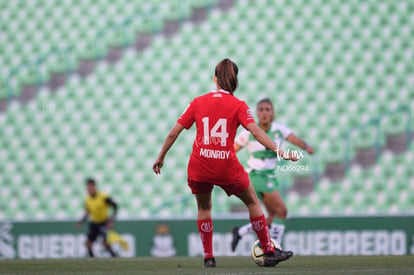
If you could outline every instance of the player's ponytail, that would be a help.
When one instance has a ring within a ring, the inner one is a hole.
[[[238,72],[238,68],[236,64],[232,61],[230,59],[226,58],[227,59],[223,59],[220,63],[218,63],[215,69],[215,75],[217,79],[217,83],[220,88],[225,90],[233,94],[237,88],[238,84],[238,80],[237,76]]]

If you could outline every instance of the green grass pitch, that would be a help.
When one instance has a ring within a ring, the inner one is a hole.
[[[217,268],[201,269],[202,261],[200,257],[192,258],[188,257],[154,258],[145,257],[124,259],[120,258],[114,259],[78,259],[56,260],[12,260],[0,261],[0,274],[28,274],[32,275],[39,274],[173,274],[232,274],[236,275],[247,274],[363,274],[414,274],[414,256],[329,256],[325,257],[317,256],[296,256],[272,268],[257,267],[249,257],[217,257]]]

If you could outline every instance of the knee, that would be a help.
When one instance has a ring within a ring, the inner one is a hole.
[[[288,211],[285,205],[278,207],[274,212],[277,218],[282,219],[286,219],[287,217]]]
[[[90,241],[86,241],[85,245],[89,250],[92,246],[92,243]]]
[[[254,199],[245,204],[248,210],[250,217],[258,217],[264,215],[262,208],[259,201],[256,199]]]
[[[261,207],[260,203],[257,197],[252,197],[254,198],[250,198],[252,199],[246,203],[246,205],[248,208],[253,207],[258,207],[262,208]]]
[[[207,212],[211,211],[212,205],[212,204],[210,201],[209,203],[203,204],[199,203],[198,206],[198,210],[200,211],[204,211],[202,212],[209,211]]]

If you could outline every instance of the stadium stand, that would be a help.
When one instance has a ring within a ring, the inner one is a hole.
[[[15,96],[20,93],[22,85],[35,85],[49,82],[52,73],[72,72],[77,68],[79,59],[93,59],[105,55],[110,47],[123,46],[134,42],[137,33],[143,33],[161,31],[166,21],[186,19],[191,13],[192,8],[203,7],[215,4],[216,0],[210,0],[196,1],[192,0],[152,1],[101,0],[97,1],[81,1],[75,0],[53,1],[36,0],[32,1],[18,0],[20,1],[0,1],[0,12],[2,20],[9,23],[1,25],[0,48],[0,62],[3,66],[0,76],[0,97]]]
[[[344,180],[333,182],[327,179],[321,180],[317,187],[309,196],[303,198],[293,191],[287,194],[287,204],[290,212],[297,214],[343,214],[347,215],[364,214],[403,214],[412,213],[412,206],[414,202],[414,198],[412,194],[414,186],[414,170],[411,164],[410,164],[414,157],[414,148],[413,143],[406,153],[400,155],[396,155],[389,151],[384,152],[377,164],[367,170],[358,165],[352,166],[349,173]]]
[[[169,156],[162,175],[156,178],[150,168],[164,136],[191,99],[214,88],[212,80],[213,68],[220,59],[228,56],[238,62],[240,83],[238,95],[252,106],[262,97],[274,99],[278,119],[318,148],[318,174],[322,174],[326,163],[344,161],[343,131],[405,104],[414,109],[412,46],[414,6],[413,1],[322,1],[318,0],[252,1],[240,0],[227,12],[213,8],[205,21],[198,25],[185,21],[176,36],[168,37],[158,33],[149,46],[140,53],[129,47],[117,63],[98,62],[95,71],[86,78],[70,77],[65,85],[53,92],[47,87],[42,87],[34,99],[26,104],[12,102],[4,113],[0,113],[0,181],[2,197],[9,198],[0,202],[2,218],[15,219],[69,218],[79,215],[82,206],[83,182],[87,176],[95,176],[104,189],[120,200],[120,217],[147,217],[153,214],[164,216],[194,214],[195,207],[186,184],[186,164],[194,134],[194,129],[180,138]],[[287,203],[291,214],[334,213],[397,213],[408,210],[414,199],[413,171],[410,165],[414,153],[412,144],[408,151],[400,155],[385,152],[374,167],[366,170],[353,165],[344,180],[334,182],[322,178],[310,195],[302,199],[296,192],[288,192]],[[2,62],[8,65],[2,75],[8,75],[9,69],[31,54],[41,52],[36,39],[24,38],[34,42],[29,50],[14,54],[14,43],[3,47]],[[398,115],[396,121],[382,127],[381,148],[389,132],[403,133],[409,120]],[[234,201],[226,199],[223,191],[215,190],[213,211],[217,213],[229,212]],[[351,156],[359,145],[373,147],[376,141],[371,131],[366,135],[352,137]],[[73,41],[86,46],[87,34],[97,26],[82,28],[83,19],[69,28],[69,33],[85,32],[85,36],[75,36]],[[110,5],[125,11],[126,16],[142,7],[138,4],[130,9],[119,0]],[[84,9],[63,5],[59,10],[75,15]],[[101,1],[91,8],[84,8],[93,15],[109,1]],[[9,3],[2,10],[8,16],[18,8]],[[38,34],[52,44],[54,35]],[[109,8],[108,14],[99,19],[107,23],[113,11]],[[287,187],[291,186],[292,176],[287,176]],[[56,37],[66,37],[57,30]],[[66,27],[61,21],[57,26]]]

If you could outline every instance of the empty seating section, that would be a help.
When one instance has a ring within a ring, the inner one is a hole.
[[[414,159],[414,147],[412,143],[410,148],[406,153],[399,155],[395,155],[388,151],[383,153],[377,164],[372,168],[365,170],[358,166],[353,166],[345,179],[338,182],[332,182],[328,180],[322,180],[315,189],[309,196],[302,198],[296,193],[290,192],[287,197],[287,204],[291,213],[300,214],[343,214],[347,215],[364,214],[413,214],[412,206],[414,202],[414,169],[410,162]]]
[[[5,23],[0,25],[0,63],[2,67],[0,74],[0,97],[6,97],[10,86],[10,95],[17,95],[20,91],[21,85],[48,82],[51,72],[63,72],[75,69],[78,59],[90,59],[96,57],[97,50],[104,50],[109,46],[119,46],[126,42],[132,43],[137,33],[156,31],[162,30],[165,20],[175,20],[187,18],[191,13],[193,7],[204,7],[214,4],[216,0],[197,1],[193,0],[149,1],[138,0],[134,1],[120,0],[111,1],[107,0],[89,0],[85,1],[75,0],[52,1],[38,0],[27,1],[23,0],[16,1],[0,1],[0,19]],[[103,42],[102,48],[97,47],[96,41]],[[100,55],[105,52],[99,51]]]
[[[414,5],[413,1],[301,0],[255,1],[239,0],[228,12],[213,8],[205,21],[198,25],[185,21],[177,34],[168,39],[160,34],[154,37],[150,47],[138,53],[131,49],[126,50],[120,61],[112,65],[100,61],[95,71],[86,78],[71,77],[66,84],[53,93],[47,88],[41,88],[35,99],[25,105],[13,102],[0,117],[0,183],[2,196],[0,218],[73,218],[81,212],[85,177],[94,176],[102,187],[120,201],[121,217],[147,217],[154,214],[165,216],[195,213],[195,207],[186,183],[186,166],[194,134],[194,129],[181,136],[170,153],[161,176],[153,176],[151,166],[169,129],[193,97],[215,88],[212,79],[215,65],[221,58],[230,57],[238,63],[240,84],[237,94],[253,107],[260,98],[269,97],[274,101],[278,120],[293,129],[295,133],[317,147],[320,173],[328,161],[342,161],[344,154],[342,134],[348,129],[407,103],[414,107],[414,78],[412,38],[414,33]],[[146,8],[145,1],[98,0],[85,3],[81,1],[64,1],[55,7],[52,1],[44,1],[44,6],[38,1],[1,2],[0,14],[11,22],[0,38],[11,43],[0,43],[0,64],[7,64],[1,71],[1,78],[7,77],[9,70],[24,61],[46,53],[55,47],[77,46],[73,61],[85,57],[96,32],[109,23],[121,20]],[[345,179],[338,184],[322,180],[309,197],[301,198],[295,193],[287,193],[287,203],[291,214],[324,213],[396,213],[407,211],[414,198],[413,171],[410,165],[414,152],[413,146],[400,157],[385,153],[374,168],[366,170],[353,166]],[[153,6],[160,9],[160,18],[167,20],[190,15],[191,10],[171,8],[170,1],[153,1]],[[228,212],[236,199],[227,199],[221,190],[216,190],[213,199],[215,213]],[[403,133],[406,121],[401,115],[392,120],[383,122],[381,143],[389,131]],[[351,146],[374,146],[373,130],[364,135],[353,137]],[[215,1],[192,1],[191,5],[209,5]],[[293,176],[283,174],[283,181],[290,185]],[[314,167],[314,160],[305,157],[303,163]],[[243,163],[247,156],[241,153]]]

